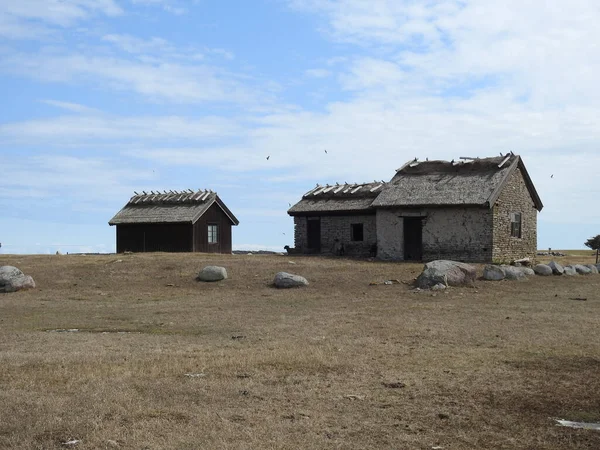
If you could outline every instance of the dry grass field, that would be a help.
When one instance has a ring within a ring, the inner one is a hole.
[[[75,449],[369,449],[600,449],[600,432],[557,427],[551,418],[600,422],[600,276],[535,278],[522,282],[477,282],[474,288],[452,288],[442,293],[414,292],[405,284],[369,286],[369,282],[396,279],[410,281],[420,273],[421,265],[310,257],[151,254],[93,256],[0,256],[0,265],[15,265],[35,278],[37,290],[0,295],[0,449],[59,449],[70,439],[80,440]],[[277,290],[268,285],[276,272],[283,270],[298,273],[311,281],[307,289]],[[207,264],[225,265],[231,277],[222,283],[196,283],[195,274]],[[563,258],[581,261],[591,257]]]

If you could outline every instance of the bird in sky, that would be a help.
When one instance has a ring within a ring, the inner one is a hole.
[[[326,149],[323,151],[327,154],[328,153]]]
[[[555,176],[552,174],[551,177],[552,178]]]
[[[270,159],[270,155],[266,157],[266,160],[269,160]]]

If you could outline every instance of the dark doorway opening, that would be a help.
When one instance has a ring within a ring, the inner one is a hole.
[[[321,246],[321,223],[319,217],[309,217],[307,220],[307,241],[308,249],[312,252],[320,252]]]
[[[423,225],[421,217],[406,217],[403,219],[404,225],[404,260],[413,261],[422,261],[422,229]]]

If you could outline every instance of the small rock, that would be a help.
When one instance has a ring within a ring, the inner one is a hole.
[[[280,272],[276,274],[273,282],[274,286],[278,288],[290,288],[307,286],[309,284],[307,280],[303,277],[298,275],[291,274],[286,272]]]
[[[406,387],[406,386],[404,383],[400,382],[382,382],[382,385],[387,388],[394,389],[398,389]]]
[[[449,419],[449,415],[444,413],[439,413],[438,416],[439,419],[445,420]]]
[[[558,263],[554,261],[552,261],[547,265],[551,268],[554,275],[562,275],[564,274],[564,270],[563,266]]]
[[[553,270],[550,266],[543,264],[537,264],[533,269],[535,273],[536,274],[542,276],[550,276],[553,274]]]
[[[490,264],[484,267],[483,276],[484,279],[492,281],[499,281],[504,279],[506,275],[503,268],[499,266]]]
[[[228,278],[227,272],[224,267],[216,266],[207,266],[200,272],[197,278],[199,281],[210,282],[220,281]]]
[[[443,290],[447,289],[447,286],[445,284],[439,283],[432,287],[431,290],[436,291]]]

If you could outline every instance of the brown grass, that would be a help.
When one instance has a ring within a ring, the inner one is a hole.
[[[600,422],[600,276],[535,278],[525,282],[477,282],[475,288],[453,288],[444,293],[412,292],[407,284],[369,286],[369,282],[389,279],[412,280],[420,271],[420,265],[306,257],[138,254],[122,256],[1,256],[0,265],[14,264],[35,278],[39,289],[0,296],[0,449],[54,449],[70,438],[81,439],[78,449],[114,448],[133,449],[259,449],[337,448],[460,449],[600,449],[600,433],[556,427],[550,417]],[[278,291],[268,285],[280,269],[305,275],[312,283],[305,289]],[[195,274],[207,263],[227,266],[231,278],[221,283],[204,284],[194,281]],[[57,332],[72,328],[80,332]]]

